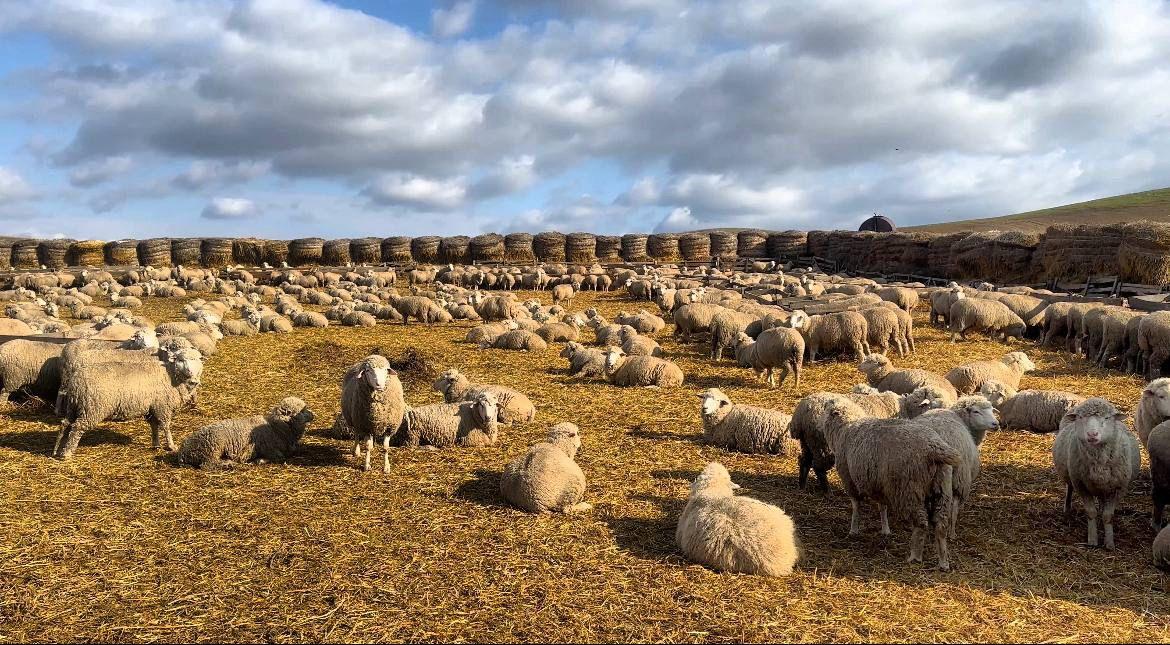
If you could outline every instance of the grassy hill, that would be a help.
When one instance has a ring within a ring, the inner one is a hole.
[[[1049,226],[1060,223],[1079,224],[1101,224],[1145,220],[1170,223],[1170,188],[1160,189],[1111,197],[1024,213],[990,218],[966,220],[900,228],[900,230],[945,233],[964,231],[999,230],[1016,230],[1028,232],[1041,232]]]

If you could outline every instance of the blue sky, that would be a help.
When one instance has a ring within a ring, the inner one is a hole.
[[[676,0],[462,0],[451,2],[276,0],[49,0],[6,5],[0,24],[0,234],[107,238],[173,235],[346,236],[530,230],[621,232],[743,226],[777,229],[852,227],[874,210],[907,224],[996,215],[1170,185],[1170,5],[1156,0],[1050,3],[877,0],[868,3]]]

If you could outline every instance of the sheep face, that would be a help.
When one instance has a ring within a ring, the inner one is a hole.
[[[571,359],[581,347],[579,343],[573,342],[569,342],[562,350],[559,355],[560,357],[565,358]]]
[[[568,439],[573,448],[575,454],[581,448],[581,442],[579,434],[579,429],[575,424],[568,422],[563,422],[557,424],[550,428],[548,438],[548,443],[555,443]]]
[[[701,409],[703,417],[709,417],[717,413],[723,407],[731,404],[729,398],[717,388],[712,388],[696,396],[701,400]]]
[[[1003,357],[1003,363],[1010,365],[1020,365],[1025,373],[1036,370],[1036,366],[1032,360],[1023,352],[1010,352]]]
[[[995,411],[990,401],[980,396],[965,397],[958,402],[956,406],[966,418],[967,424],[973,432],[985,432],[989,430],[997,430],[999,425],[995,415]]]
[[[367,386],[376,391],[380,392],[385,391],[389,380],[389,377],[396,374],[389,366],[388,361],[381,357],[372,357],[364,362],[362,367],[356,377],[364,380]],[[375,358],[379,358],[382,360],[372,360]]]
[[[159,348],[159,342],[156,333],[152,330],[139,329],[133,333],[127,344],[128,348],[136,349]]]
[[[788,320],[787,325],[791,328],[799,330],[807,326],[810,319],[809,315],[801,309],[793,311]]]
[[[499,405],[497,397],[493,394],[489,392],[484,392],[477,396],[474,402],[475,413],[477,417],[477,424],[481,426],[487,426],[493,420],[498,418],[498,413]]]
[[[1012,397],[1015,393],[1006,385],[997,381],[986,381],[981,385],[980,394],[986,398],[993,406],[998,408],[1003,402]]]
[[[1111,406],[1103,406],[1100,410],[1092,408],[1085,410],[1086,406],[1082,404],[1066,414],[1062,422],[1061,432],[1072,432],[1077,439],[1090,447],[1094,447],[1107,444],[1114,440],[1118,432],[1125,431],[1124,420],[1125,416],[1119,413]],[[1098,400],[1091,399],[1086,403],[1091,403]]]
[[[732,481],[729,473],[723,465],[717,462],[710,462],[691,484],[691,495],[704,494],[713,494],[723,496],[731,496],[740,486]]]
[[[886,356],[879,354],[868,354],[861,362],[857,369],[864,374],[869,374],[885,368],[890,365],[890,361]]]
[[[200,353],[192,348],[167,351],[167,362],[163,365],[169,365],[175,379],[194,387],[200,385],[203,365]]]
[[[1159,378],[1149,383],[1143,391],[1142,397],[1143,403],[1152,402],[1159,416],[1164,417],[1170,417],[1170,378]]]
[[[273,415],[285,419],[292,425],[306,426],[315,419],[315,415],[303,400],[295,397],[286,397],[273,409]]]
[[[608,347],[605,357],[605,368],[607,372],[611,372],[617,369],[623,361],[625,354],[620,348],[614,347]]]

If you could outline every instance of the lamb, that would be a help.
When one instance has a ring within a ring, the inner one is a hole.
[[[586,347],[577,342],[569,342],[559,355],[570,360],[569,376],[592,377],[604,377],[605,354],[599,350]]]
[[[381,438],[383,445],[383,473],[390,473],[388,450],[392,436],[400,429],[406,409],[401,382],[385,357],[374,354],[367,357],[350,367],[343,376],[341,402],[342,415],[347,426],[352,429],[354,437],[354,457],[361,457],[361,443],[367,444],[363,471],[369,471],[374,438]]]
[[[955,343],[959,337],[966,340],[968,332],[976,331],[987,332],[992,336],[1001,335],[1005,343],[1009,337],[1022,338],[1026,329],[1024,321],[1006,306],[996,301],[978,298],[965,298],[954,302],[949,315],[949,328],[951,335],[951,342]]]
[[[631,356],[651,356],[660,357],[664,356],[664,352],[659,344],[653,339],[647,336],[641,335],[634,331],[632,327],[622,326],[622,332],[618,338],[622,351]]]
[[[729,398],[717,388],[710,388],[697,396],[700,400],[703,426],[703,438],[706,443],[741,452],[761,454],[786,454],[789,450],[787,444],[790,415],[778,411],[742,404],[733,404]]]
[[[1164,524],[1164,510],[1166,505],[1170,500],[1170,422],[1162,422],[1155,426],[1147,436],[1146,445],[1150,461],[1150,468],[1152,483],[1152,495],[1153,509],[1151,519],[1151,527],[1156,531],[1160,531]]]
[[[795,310],[789,319],[787,326],[798,330],[805,339],[806,354],[805,359],[810,363],[815,362],[817,354],[822,351],[829,352],[851,352],[860,359],[870,352],[868,341],[868,324],[864,316],[857,312],[849,311],[839,313],[810,316],[802,310]]]
[[[7,403],[11,394],[20,391],[25,391],[45,400],[53,399],[60,387],[60,358],[65,345],[22,339],[15,339],[0,345],[0,404]]]
[[[748,331],[749,326],[758,321],[759,317],[751,313],[727,309],[717,312],[713,317],[710,325],[711,339],[710,357],[714,360],[721,360],[724,349],[736,347],[739,333]]]
[[[1100,398],[1090,398],[1065,415],[1053,445],[1053,458],[1057,473],[1066,484],[1066,491],[1064,508],[1066,516],[1070,516],[1074,491],[1080,497],[1088,519],[1088,546],[1098,546],[1097,517],[1099,509],[1104,529],[1104,546],[1111,551],[1114,547],[1113,514],[1120,499],[1127,491],[1131,481],[1138,476],[1141,461],[1139,443],[1130,433],[1123,421],[1124,417],[1110,402]]]
[[[692,484],[690,497],[679,519],[676,531],[676,543],[688,559],[717,570],[777,577],[790,574],[801,555],[793,521],[780,508],[751,498],[735,496],[733,491],[738,488],[723,465],[713,462],[708,464]]]
[[[269,414],[224,420],[202,427],[184,440],[178,452],[178,462],[205,469],[231,466],[237,463],[253,463],[282,462],[294,453],[309,424],[314,420],[314,414],[300,398],[286,397]]]
[[[869,384],[881,391],[889,391],[901,394],[908,394],[920,387],[926,386],[936,388],[944,397],[947,406],[958,400],[958,393],[954,386],[944,377],[928,370],[916,369],[895,369],[888,358],[880,354],[870,354],[858,365],[858,370],[866,376]]]
[[[715,315],[724,309],[719,305],[703,303],[689,303],[675,309],[673,313],[673,320],[675,327],[673,335],[682,337],[683,342],[689,342],[691,335],[708,331]]]
[[[478,345],[482,349],[490,348],[523,351],[543,351],[547,349],[547,344],[537,333],[522,329],[514,329],[505,332],[496,337],[492,343],[482,342]]]
[[[615,318],[615,322],[620,325],[628,325],[632,327],[640,334],[654,334],[660,332],[666,325],[664,319],[641,308],[636,314],[627,314],[621,311]]]
[[[560,304],[566,306],[570,306],[577,289],[575,285],[571,283],[569,284],[560,284],[552,288],[552,296],[554,304]]]
[[[948,538],[955,539],[959,512],[970,496],[981,469],[979,448],[988,430],[997,430],[999,426],[991,402],[980,396],[965,396],[947,409],[931,410],[917,417],[917,421],[928,426],[961,455],[963,461],[954,468],[952,480],[952,507]]]
[[[574,423],[562,422],[550,428],[547,440],[532,446],[526,454],[512,461],[505,467],[500,484],[501,495],[507,502],[524,511],[532,513],[562,512],[567,514],[586,512],[593,506],[582,501],[586,485],[584,474],[574,459],[581,446],[579,429]]]
[[[999,361],[976,361],[952,369],[945,376],[959,394],[967,395],[976,393],[986,381],[997,381],[1018,390],[1020,381],[1024,374],[1035,370],[1036,366],[1024,352],[1015,351],[1004,354]]]
[[[432,385],[433,389],[443,395],[446,403],[453,403],[472,400],[484,392],[491,393],[496,399],[498,411],[498,419],[502,424],[531,423],[536,415],[536,408],[525,394],[505,386],[471,383],[467,376],[454,369],[448,369]]]
[[[745,332],[739,334],[735,348],[737,364],[752,369],[758,379],[766,374],[766,381],[771,388],[776,386],[774,375],[775,368],[782,368],[779,384],[782,385],[791,372],[794,376],[794,387],[799,387],[805,352],[805,339],[797,330],[786,327],[777,327],[763,331],[756,340],[752,340]]]
[[[68,382],[69,392],[62,428],[54,448],[54,455],[63,460],[69,459],[75,451],[84,433],[106,420],[126,420],[145,417],[152,429],[152,445],[157,450],[160,445],[160,434],[165,434],[167,449],[173,451],[176,447],[170,430],[172,418],[181,408],[192,400],[199,385],[203,366],[199,353],[192,348],[164,352],[164,360],[151,362],[87,363],[82,360]]]
[[[913,289],[905,287],[887,287],[878,289],[873,292],[885,301],[893,303],[906,312],[910,314],[920,301],[918,293]]]
[[[480,392],[473,400],[456,403],[434,404],[408,409],[399,432],[400,445],[414,448],[422,446],[441,448],[454,446],[481,447],[494,444],[498,438],[498,413],[496,397],[489,392]]]
[[[619,347],[609,347],[606,352],[605,375],[609,383],[620,386],[677,387],[682,385],[684,378],[682,370],[675,364],[666,360],[650,356],[635,356],[627,357]]]
[[[1000,413],[1002,426],[1006,428],[1017,428],[1039,433],[1054,433],[1059,430],[1060,422],[1068,412],[1085,401],[1085,397],[1068,392],[1051,390],[1026,390],[1019,392],[1010,386],[994,381],[987,381],[981,386],[980,393],[990,401]]]
[[[1143,445],[1147,445],[1149,435],[1154,427],[1170,418],[1170,378],[1158,378],[1148,383],[1143,390],[1141,397],[1134,412],[1134,428]]]
[[[852,503],[851,536],[861,532],[860,504],[869,501],[879,506],[882,516],[882,534],[889,535],[888,517],[913,524],[909,562],[922,562],[926,531],[933,526],[940,571],[950,571],[947,541],[953,501],[954,471],[962,462],[963,457],[930,427],[916,420],[896,419],[868,419],[856,405],[837,401],[830,404],[826,412],[826,436],[836,457],[836,465],[843,485]]]

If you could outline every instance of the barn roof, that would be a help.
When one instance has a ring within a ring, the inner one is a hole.
[[[875,214],[863,222],[858,230],[861,231],[884,232],[893,232],[897,230],[893,221],[887,217]]]

